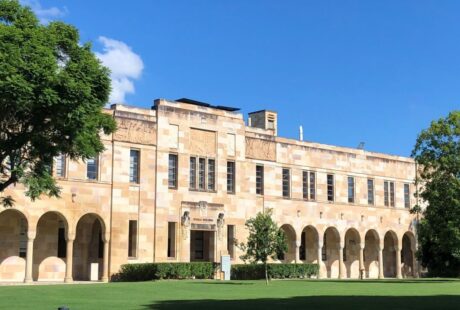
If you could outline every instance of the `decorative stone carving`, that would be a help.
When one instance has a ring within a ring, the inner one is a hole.
[[[189,235],[190,227],[191,226],[190,219],[190,215],[189,211],[185,211],[181,218],[181,222],[182,234],[184,240],[188,239]]]
[[[215,156],[216,152],[216,134],[214,131],[210,131],[198,129],[190,129],[190,153],[203,156]]]
[[[224,217],[224,213],[219,213],[217,220],[217,224],[218,236],[219,241],[221,241],[223,238],[223,230],[225,222]]]
[[[132,119],[123,117],[116,117],[117,125],[117,130],[114,134],[114,140],[119,141],[136,143],[154,145],[156,142],[156,123],[151,121],[143,120]]]
[[[246,137],[246,156],[250,158],[265,160],[274,161],[276,160],[276,143],[273,141],[258,139]]]

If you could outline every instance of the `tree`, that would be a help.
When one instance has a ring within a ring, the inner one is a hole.
[[[47,25],[42,25],[30,8],[22,6],[15,0],[0,0],[0,196],[0,203],[11,206],[14,202],[12,198],[4,195],[4,190],[12,184],[21,183],[26,187],[26,195],[33,200],[43,194],[58,197],[60,192],[51,174],[53,159],[60,154],[68,155],[72,160],[89,158],[104,150],[100,137],[101,132],[108,134],[115,130],[115,122],[111,116],[103,113],[102,109],[107,102],[110,91],[109,70],[103,66],[91,50],[91,44],[80,44],[78,30],[73,26],[60,22],[53,22]]]
[[[239,247],[246,253],[240,257],[245,261],[249,260],[252,264],[262,263],[264,266],[266,283],[268,286],[268,277],[267,262],[270,256],[273,259],[277,259],[278,255],[287,251],[287,246],[286,237],[284,233],[272,219],[270,211],[263,213],[258,213],[255,218],[251,218],[246,221],[245,225],[249,232],[247,243],[241,243]]]
[[[415,206],[415,212],[420,211],[423,215],[418,227],[418,233],[419,247],[418,256],[423,266],[427,267],[431,275],[446,276],[458,276],[460,272],[460,111],[453,111],[446,117],[432,122],[430,127],[419,134],[412,155],[418,165],[421,191],[420,195],[427,205],[425,209]]]

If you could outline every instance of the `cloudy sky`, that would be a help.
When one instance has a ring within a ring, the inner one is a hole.
[[[266,108],[279,111],[279,135],[294,138],[298,136],[298,126],[303,125],[305,140],[354,147],[363,141],[367,150],[409,156],[419,130],[428,126],[430,121],[445,115],[453,109],[460,109],[460,30],[458,26],[460,1],[414,0],[369,1],[247,0],[218,1],[212,0],[159,0],[113,1],[29,0],[21,2],[30,4],[44,24],[56,19],[73,24],[79,29],[82,42],[92,42],[95,52],[104,64],[111,69],[113,90],[110,101],[150,108],[155,98],[175,99],[187,97],[214,104],[240,107],[244,113]]]

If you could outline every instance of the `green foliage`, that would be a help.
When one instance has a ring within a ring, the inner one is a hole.
[[[267,264],[267,269],[269,278],[274,279],[303,278],[310,278],[317,275],[318,269],[318,264]],[[264,265],[260,264],[237,264],[231,266],[231,276],[232,280],[256,280],[265,278],[265,272]]]
[[[242,243],[238,246],[246,253],[240,257],[242,260],[250,262],[254,264],[261,263],[264,265],[267,284],[268,284],[268,277],[267,262],[269,258],[276,259],[281,253],[285,253],[288,249],[286,238],[284,233],[273,220],[271,216],[271,212],[267,211],[266,213],[258,213],[255,218],[252,218],[246,221],[245,225],[249,232],[249,235],[247,239],[247,243]]]
[[[102,109],[107,102],[110,91],[109,70],[103,66],[91,50],[90,44],[81,45],[78,30],[72,26],[61,22],[54,22],[42,26],[30,8],[21,6],[17,0],[0,0],[0,194],[10,185],[20,182],[26,186],[26,194],[33,200],[44,194],[51,196],[59,196],[59,189],[51,175],[51,169],[54,157],[60,154],[68,155],[71,159],[87,159],[105,150],[99,136],[101,132],[108,134],[115,130],[115,123],[111,115],[103,113]],[[0,197],[0,203],[13,205],[12,197]]]
[[[444,276],[460,276],[460,111],[453,111],[446,117],[432,122],[430,127],[419,134],[412,155],[418,164],[420,177],[418,181],[421,188],[420,196],[427,204],[426,210],[420,210],[423,216],[418,226],[418,236],[420,248],[418,256],[423,266],[427,267],[431,275]]]
[[[188,263],[151,263],[129,264],[122,265],[120,272],[112,278],[115,281],[147,281],[161,279],[189,279],[193,278],[200,279],[212,279],[214,275],[216,264],[209,262],[192,262]]]

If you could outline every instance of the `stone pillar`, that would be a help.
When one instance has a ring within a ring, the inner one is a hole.
[[[295,263],[300,263],[300,251],[301,241],[297,240],[294,242],[295,246]]]
[[[401,279],[402,279],[401,266],[401,248],[396,248],[395,250],[396,258],[396,278]]]
[[[72,275],[73,268],[73,248],[74,238],[69,238],[67,239],[66,248],[66,271],[65,275],[64,282],[69,283],[73,282],[73,273]]]
[[[359,274],[360,276],[362,271],[363,273],[363,279],[364,277],[364,273],[365,269],[364,264],[364,250],[365,246],[364,244],[360,244],[359,259]]]
[[[103,256],[103,271],[101,281],[104,282],[108,282],[109,278],[108,279],[109,269],[109,239],[106,239],[102,241],[104,241]]]
[[[317,278],[320,279],[322,278],[321,265],[322,267],[322,251],[323,243],[319,241],[318,240],[317,255],[318,271]]]
[[[29,283],[33,282],[32,274],[33,260],[33,258],[34,238],[29,236],[28,237],[27,244],[26,261],[25,274],[24,283]]]
[[[381,279],[385,278],[384,277],[383,266],[383,248],[381,245],[378,249],[379,253],[378,257],[379,269],[379,274],[378,278]]]
[[[339,247],[339,279],[343,279],[344,277],[344,273],[343,256],[343,250],[344,248],[341,244]]]

